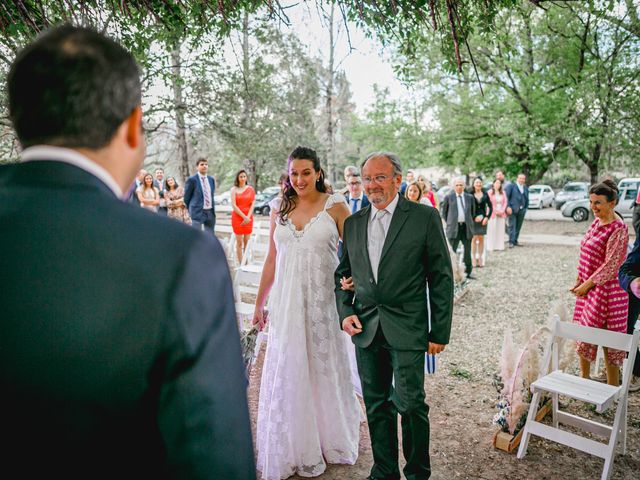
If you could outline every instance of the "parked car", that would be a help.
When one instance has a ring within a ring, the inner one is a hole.
[[[562,216],[572,218],[576,222],[587,221],[592,214],[590,208],[590,200],[587,198],[583,199],[571,201],[565,203],[561,210]]]
[[[280,191],[280,187],[278,186],[271,186],[273,187],[268,187],[261,191],[260,193],[271,194],[275,194],[277,195]]]
[[[228,205],[231,203],[230,200],[230,191],[228,191],[222,193],[218,195],[214,195],[214,203],[217,205]]]
[[[566,217],[571,217],[575,222],[586,221],[590,215],[590,201],[588,198],[580,200],[568,202],[565,205],[562,210],[562,215]],[[619,198],[618,203],[614,210],[624,217],[631,217],[633,213],[633,207],[637,192],[637,186],[630,186],[624,189],[619,194]]]
[[[269,202],[278,195],[279,187],[277,192],[273,192],[267,193],[264,191],[256,195],[254,207],[254,214],[269,215],[270,213],[270,209]]]
[[[576,200],[588,199],[588,194],[589,184],[586,182],[568,182],[561,191],[557,193],[553,201],[556,209],[561,209],[565,203]]]
[[[619,199],[618,204],[615,210],[625,217],[632,217],[635,203],[635,199],[637,198],[638,190],[640,183],[632,183],[628,184],[619,191]]]
[[[640,183],[640,178],[635,177],[637,178],[624,178],[620,180],[617,186],[619,191],[621,191],[625,188],[630,187],[635,188],[637,191],[638,186]]]
[[[529,187],[529,208],[536,208],[541,209],[547,206],[551,206],[555,197],[555,194],[550,186],[546,185],[536,184]]]

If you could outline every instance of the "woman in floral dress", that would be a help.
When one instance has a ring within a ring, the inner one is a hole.
[[[619,283],[617,273],[626,256],[629,237],[627,227],[614,210],[618,192],[616,185],[609,179],[594,186],[589,191],[591,208],[596,218],[585,235],[580,246],[580,256],[576,282],[571,291],[577,297],[574,315],[574,321],[583,325],[617,332],[626,333],[628,302],[628,296]],[[611,385],[619,386],[620,368],[627,352],[604,348],[607,382]],[[594,361],[597,353],[597,346],[583,342],[577,342],[577,352],[580,357],[581,374],[583,378],[590,378],[590,363]]]
[[[165,197],[167,208],[167,213],[169,218],[172,218],[191,226],[191,220],[188,211],[184,202],[184,189],[178,185],[174,177],[168,177],[166,181],[166,186]]]

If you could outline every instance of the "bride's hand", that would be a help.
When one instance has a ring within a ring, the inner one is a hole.
[[[355,288],[353,282],[353,277],[342,277],[340,281],[341,287],[342,290],[346,290],[355,291]]]
[[[257,327],[258,331],[262,331],[266,326],[268,322],[268,312],[262,308],[255,308],[253,317],[252,324]]]

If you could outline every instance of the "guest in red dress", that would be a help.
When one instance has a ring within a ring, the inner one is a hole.
[[[240,170],[236,175],[234,182],[234,186],[230,192],[232,208],[232,213],[231,217],[233,230],[236,237],[236,247],[238,262],[240,263],[252,232],[253,226],[253,209],[256,195],[254,189],[247,184],[247,174],[245,170]]]
[[[619,283],[617,272],[625,259],[629,237],[627,227],[622,219],[618,217],[614,210],[616,204],[618,192],[616,185],[609,179],[590,188],[590,206],[596,218],[586,233],[580,245],[580,255],[577,280],[571,291],[577,297],[574,315],[574,322],[591,327],[626,333],[628,302],[628,296]],[[626,352],[604,348],[604,355],[608,384],[618,386],[620,371]],[[581,377],[589,379],[590,365],[595,359],[598,346],[582,342],[577,342],[577,352],[580,358]]]

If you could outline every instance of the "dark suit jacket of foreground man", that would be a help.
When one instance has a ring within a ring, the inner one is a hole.
[[[75,166],[46,159],[0,167],[0,271],[2,276],[0,330],[0,401],[3,469],[23,478],[182,478],[225,479],[256,478],[246,398],[246,382],[241,357],[231,283],[223,251],[216,240],[186,226],[123,202],[98,178]]]
[[[374,459],[371,478],[401,478],[398,470],[397,412],[402,416],[403,450],[407,463],[403,471],[408,480],[426,479],[430,476],[428,406],[425,401],[424,384],[424,354],[430,342],[443,345],[449,342],[453,304],[453,280],[451,262],[440,219],[436,209],[408,201],[399,196],[382,249],[376,282],[372,271],[367,245],[368,227],[371,205],[346,218],[343,234],[343,255],[336,271],[336,299],[341,321],[352,315],[358,315],[363,331],[353,336],[369,426]],[[353,276],[355,293],[340,289],[340,278]],[[428,327],[427,283],[429,287],[429,305],[431,313],[431,332]],[[391,384],[392,374],[395,381],[395,388]]]
[[[379,325],[391,347],[400,350],[427,350],[428,343],[449,344],[453,306],[453,281],[450,258],[439,215],[437,210],[400,198],[391,221],[382,252],[378,270],[378,283],[374,279],[367,249],[367,229],[371,205],[346,218],[343,237],[345,253],[336,272],[337,286],[342,276],[353,276],[356,294],[336,288],[337,305],[341,320],[351,315],[357,314],[362,324],[363,332],[352,337],[355,345],[364,348],[371,344]],[[431,332],[428,333],[428,318],[426,287],[429,283],[429,298],[431,314]]]

